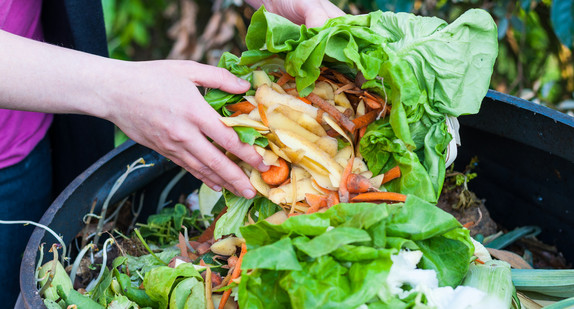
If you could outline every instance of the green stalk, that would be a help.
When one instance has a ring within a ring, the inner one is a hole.
[[[168,264],[155,255],[154,253],[145,241],[141,235],[138,229],[134,229],[134,231],[136,234],[138,238],[151,255],[157,260],[163,264],[167,266]]]
[[[42,265],[44,254],[44,243],[42,243],[39,248],[39,257],[37,265],[35,271],[35,275],[36,281],[41,281],[44,279],[42,278],[38,278],[38,274],[40,269]]]

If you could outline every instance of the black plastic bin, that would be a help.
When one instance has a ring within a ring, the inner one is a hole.
[[[564,254],[567,260],[574,261],[574,239],[568,236],[574,235],[574,203],[571,199],[574,194],[574,118],[536,104],[490,90],[478,115],[460,117],[462,146],[455,165],[465,166],[474,155],[480,159],[476,172],[480,175],[469,184],[479,197],[486,199],[486,204],[494,220],[509,228],[526,225],[537,225],[543,228],[539,238],[550,244],[555,244]],[[126,166],[141,157],[155,166],[135,171],[114,196],[112,203],[118,201],[136,191],[145,191],[143,218],[155,211],[161,191],[180,169],[156,153],[142,146],[132,143],[126,143],[105,156],[82,174],[59,196],[40,221],[62,234],[65,241],[71,241],[83,226],[82,217],[90,211],[93,201],[97,200],[96,210],[101,208],[102,203],[115,181],[125,170]],[[52,244],[56,240],[42,229],[36,228],[28,243],[20,271],[21,297],[16,308],[44,308],[43,302],[37,292],[34,270],[38,256],[38,248],[41,243]],[[171,191],[174,195],[167,199],[176,200],[180,192],[189,192],[201,184],[188,174]]]

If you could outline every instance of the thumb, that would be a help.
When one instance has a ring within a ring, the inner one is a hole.
[[[329,18],[324,11],[320,11],[313,14],[311,14],[306,17],[305,21],[305,25],[309,28],[319,27],[323,26],[326,21]]]

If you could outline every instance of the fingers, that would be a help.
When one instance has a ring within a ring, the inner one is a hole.
[[[192,162],[190,167],[200,175],[204,179],[208,179],[216,185],[219,184],[230,190],[239,196],[243,196],[250,199],[254,197],[256,193],[251,185],[249,180],[244,171],[213,145],[204,139],[192,144],[190,151],[198,161],[189,160]]]
[[[215,141],[220,146],[229,151],[248,164],[260,171],[265,171],[269,169],[269,167],[263,163],[263,159],[255,150],[253,146],[241,142],[236,132],[219,121],[219,116],[215,111],[211,110],[208,115],[199,127],[201,131]]]
[[[250,88],[251,84],[247,81],[237,77],[225,69],[202,64],[197,63],[193,63],[193,73],[190,78],[196,85],[211,88],[216,88],[231,93],[246,93]]]

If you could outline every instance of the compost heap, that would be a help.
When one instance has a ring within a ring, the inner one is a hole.
[[[463,280],[476,261],[475,246],[467,231],[454,217],[435,206],[445,178],[446,162],[455,155],[453,117],[477,112],[487,91],[497,50],[497,29],[489,14],[481,10],[469,10],[451,24],[437,18],[379,11],[360,16],[345,16],[332,19],[319,29],[299,26],[262,8],[254,14],[246,38],[247,50],[240,58],[228,53],[222,56],[220,66],[252,82],[253,88],[243,95],[229,94],[219,90],[208,91],[206,99],[222,116],[222,122],[236,130],[242,142],[255,146],[273,172],[261,173],[230,155],[244,170],[259,193],[252,201],[223,191],[224,209],[209,207],[208,213],[218,217],[188,252],[181,236],[178,250],[166,250],[157,259],[171,259],[170,266],[145,267],[143,263],[124,258],[114,261],[108,285],[94,289],[102,295],[91,298],[104,305],[111,305],[114,293],[136,303],[136,291],[143,306],[166,308],[210,308],[212,291],[223,293],[222,308],[230,294],[241,308],[424,308],[509,307],[509,297],[500,304],[484,292],[464,285]],[[221,267],[213,253],[226,262],[223,282],[212,282],[211,268]],[[115,280],[132,293],[111,292]],[[207,187],[203,187],[203,198],[217,202]],[[123,274],[129,264],[139,273]],[[210,258],[202,258],[212,248]]]
[[[277,166],[275,176],[282,173],[283,160],[289,164],[289,175],[274,182],[248,166],[242,165],[263,200],[267,198],[282,208],[291,217],[278,225],[262,220],[266,214],[260,204],[226,193],[227,211],[216,223],[215,239],[231,234],[245,238],[247,247],[238,294],[240,307],[281,308],[354,308],[364,305],[372,306],[421,305],[440,306],[440,301],[432,297],[434,288],[459,286],[468,270],[475,249],[467,232],[452,216],[435,207],[444,181],[449,144],[454,137],[449,132],[448,118],[477,112],[488,87],[497,50],[496,28],[488,13],[478,10],[468,11],[450,25],[439,19],[403,14],[376,12],[362,16],[347,16],[329,20],[324,27],[308,29],[261,9],[254,14],[246,39],[248,50],[239,58],[226,53],[219,64],[241,78],[251,79],[254,89],[245,95],[231,95],[215,90],[207,94],[207,101],[225,117],[222,122],[235,128],[242,141],[255,145],[268,163]],[[412,271],[411,276],[392,272],[393,264]],[[391,170],[399,168],[401,177]]]

